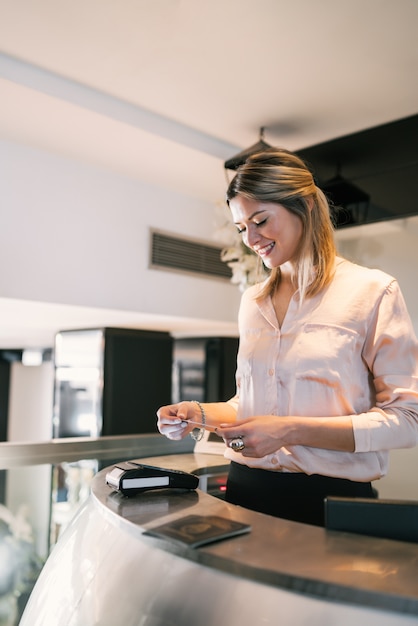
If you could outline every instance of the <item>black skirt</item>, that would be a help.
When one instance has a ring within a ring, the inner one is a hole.
[[[227,483],[226,496],[227,501],[250,509],[277,517],[319,526],[324,526],[324,499],[328,496],[376,498],[376,493],[370,482],[357,482],[345,479],[335,478],[318,475],[307,475],[303,473],[289,473],[250,468],[245,465],[231,462]]]

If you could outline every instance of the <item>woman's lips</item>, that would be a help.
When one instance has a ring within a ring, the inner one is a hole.
[[[271,243],[267,245],[260,248],[255,249],[255,251],[259,256],[263,257],[268,256],[275,244],[276,243],[272,242]]]

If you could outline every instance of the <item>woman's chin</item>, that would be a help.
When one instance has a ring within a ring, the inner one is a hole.
[[[275,263],[274,259],[267,257],[262,257],[262,261],[265,267],[270,270],[275,268],[279,266],[279,263]]]

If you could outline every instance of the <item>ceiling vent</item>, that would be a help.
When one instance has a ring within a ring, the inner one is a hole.
[[[191,239],[176,236],[159,231],[151,230],[151,244],[150,267],[154,269],[160,269],[177,271],[230,280],[232,276],[232,270],[225,262],[221,261],[220,255],[223,248],[213,244],[205,243]]]

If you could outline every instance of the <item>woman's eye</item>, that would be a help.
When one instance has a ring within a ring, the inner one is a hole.
[[[253,225],[257,227],[259,227],[265,224],[266,223],[268,218],[265,218],[265,219],[259,222],[252,222]],[[246,229],[245,227],[239,228],[241,227],[237,227],[237,231],[239,235],[240,234],[245,233]]]

